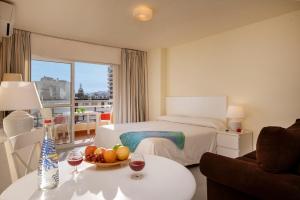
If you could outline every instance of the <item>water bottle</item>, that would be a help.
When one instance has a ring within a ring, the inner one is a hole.
[[[45,119],[44,122],[44,137],[41,148],[41,152],[40,157],[38,170],[39,186],[40,189],[45,190],[54,188],[58,186],[59,180],[58,158],[55,147],[55,142],[53,136],[53,126],[52,119]]]

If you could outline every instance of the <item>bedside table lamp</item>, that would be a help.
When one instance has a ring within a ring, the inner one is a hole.
[[[0,88],[0,111],[11,111],[16,110],[3,119],[3,128],[8,138],[16,135],[20,133],[29,131],[33,128],[34,122],[34,118],[27,112],[22,110],[37,109],[41,109],[42,107],[37,90],[35,84],[31,82],[13,81],[2,81]]]
[[[239,106],[229,105],[228,108],[226,117],[230,119],[229,120],[228,125],[230,130],[237,131],[242,129],[242,120],[245,116],[244,110],[243,107]]]

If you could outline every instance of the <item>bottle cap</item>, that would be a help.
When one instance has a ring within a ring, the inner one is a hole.
[[[44,122],[44,124],[48,124],[52,122],[52,120],[50,119],[45,119]]]

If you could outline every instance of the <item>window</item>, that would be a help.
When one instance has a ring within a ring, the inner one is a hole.
[[[72,140],[72,125],[71,121],[72,111],[71,113],[72,105],[72,98],[71,100],[72,92],[71,74],[72,68],[72,63],[52,62],[48,61],[32,60],[31,67],[31,81],[35,82],[40,98],[44,108],[51,108],[52,110],[54,125],[54,136],[57,144],[70,143]],[[42,118],[37,111],[31,111],[36,117],[36,126],[42,126]]]
[[[109,65],[96,64],[84,63],[76,62],[75,65],[75,99],[88,100],[86,99],[93,100],[104,100],[112,99],[112,71]]]
[[[80,132],[86,129],[88,135],[94,135],[96,128],[96,118],[102,113],[110,113],[112,108],[112,70],[109,65],[87,63],[77,62],[75,64],[75,74],[74,78],[75,99],[74,103],[75,113],[75,122],[74,126],[75,132],[75,137],[79,138]]]
[[[48,106],[60,104],[70,104],[71,96],[71,64],[67,63],[52,62],[46,61],[42,61],[34,60],[32,61],[31,76],[31,81],[35,81],[37,89],[39,93],[43,106]]]
[[[112,69],[109,65],[78,62],[71,63],[65,62],[48,61],[40,60],[32,60],[31,71],[31,81],[35,82],[42,103],[44,107],[53,109],[52,110],[54,121],[54,131],[57,144],[85,141],[89,138],[93,138],[95,133],[96,125],[96,117],[101,116],[101,113],[110,113],[112,109],[113,85],[113,73]],[[42,126],[41,116],[39,116],[37,111],[31,111],[36,117],[36,126]]]

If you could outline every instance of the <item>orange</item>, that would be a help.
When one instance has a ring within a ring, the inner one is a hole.
[[[116,162],[117,158],[117,155],[115,151],[111,149],[106,149],[108,150],[104,151],[103,155],[104,159],[105,162],[110,163]]]

